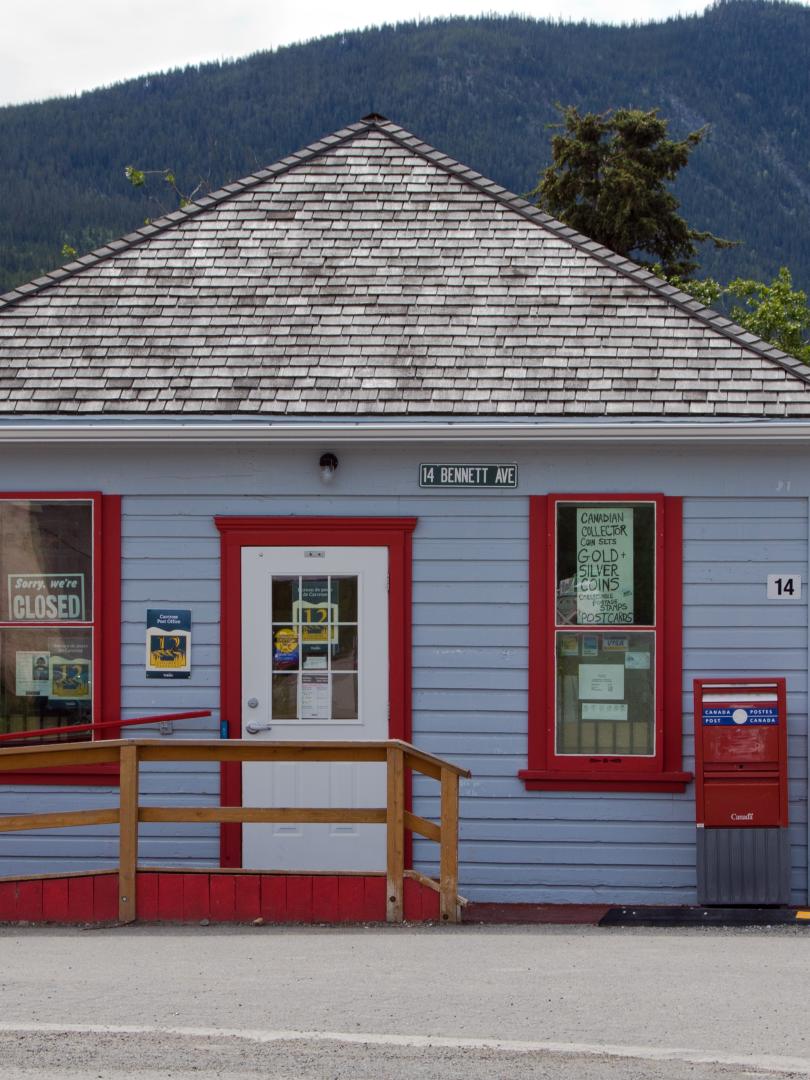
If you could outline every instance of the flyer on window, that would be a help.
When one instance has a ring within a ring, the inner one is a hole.
[[[90,672],[90,660],[82,657],[69,657],[52,654],[50,658],[50,670],[51,690],[49,695],[52,700],[73,701],[88,701],[91,695]]]
[[[330,601],[328,590],[328,578],[304,578],[301,583],[301,598],[294,601],[292,607],[293,622],[301,626],[301,641],[311,643],[329,643],[336,644],[338,640],[337,624],[338,620],[338,604]]]
[[[577,570],[576,575],[577,619],[578,624],[630,624],[634,622],[634,512],[632,507],[579,507],[576,513]]]
[[[301,720],[329,720],[331,715],[329,679],[327,674],[319,675],[308,674],[301,677]]]
[[[146,678],[185,679],[190,678],[191,668],[191,610],[147,609],[146,645]]]
[[[22,650],[15,653],[15,691],[18,696],[39,696],[50,697],[52,688],[51,673],[51,655],[49,651],[38,650],[34,651]]]
[[[624,700],[624,666],[616,664],[579,664],[579,686],[578,695],[581,700]]]

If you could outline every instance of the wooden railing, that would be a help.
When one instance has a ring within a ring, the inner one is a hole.
[[[0,816],[0,832],[113,824],[119,825],[119,921],[126,924],[137,919],[136,886],[138,863],[138,827],[140,822],[297,823],[373,823],[386,825],[387,922],[403,922],[404,878],[411,875],[440,893],[440,917],[447,922],[459,922],[458,859],[459,777],[470,777],[470,772],[398,740],[382,742],[346,742],[274,743],[233,740],[218,741],[129,739],[0,749],[0,782],[7,771],[62,766],[120,764],[119,806],[106,809]],[[295,808],[140,806],[139,773],[141,762],[385,762],[387,773],[387,804],[380,808]],[[406,809],[406,773],[411,769],[440,782],[440,820],[437,824]],[[405,835],[408,830],[440,844],[440,870],[438,882],[405,868]]]

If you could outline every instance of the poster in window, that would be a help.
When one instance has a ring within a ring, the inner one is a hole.
[[[628,721],[628,704],[612,702],[582,702],[582,721],[596,721],[600,720],[617,721]]]
[[[595,657],[599,655],[599,637],[596,635],[583,635],[583,644],[582,655],[585,657]]]
[[[634,618],[633,507],[578,507],[576,514],[576,588],[577,622],[581,624],[633,624]]]
[[[331,715],[329,678],[327,674],[319,675],[307,674],[301,676],[301,720],[329,720]]]
[[[50,658],[50,680],[51,684],[50,699],[60,701],[86,701],[90,699],[90,660],[81,656],[72,657],[62,656],[53,654]]]
[[[298,633],[296,627],[284,626],[275,629],[273,636],[273,670],[292,670],[297,669],[299,662],[299,652]]]
[[[51,675],[51,655],[49,651],[39,650],[34,651],[26,650],[18,650],[15,655],[15,692],[17,696],[33,696],[50,697],[52,688]]]
[[[338,604],[330,602],[328,592],[328,580],[324,578],[302,578],[300,590],[300,598],[292,602],[292,612],[293,622],[301,625],[301,642],[306,643],[337,643]]]
[[[628,670],[650,670],[651,664],[651,653],[645,650],[628,650],[625,657],[625,665]]]
[[[7,575],[8,585],[8,597],[10,622],[85,622],[85,586],[83,573],[12,573]]]
[[[148,609],[147,614],[146,645],[146,678],[181,679],[189,678],[191,670],[191,610],[182,610]]]
[[[578,690],[579,699],[592,701],[605,700],[611,701],[624,699],[624,667],[617,664],[580,664],[578,674],[579,685]]]
[[[559,638],[559,656],[579,656],[579,637],[575,634],[561,634]]]

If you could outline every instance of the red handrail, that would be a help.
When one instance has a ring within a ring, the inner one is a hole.
[[[195,718],[207,717],[212,715],[211,710],[198,710],[169,714],[87,724],[37,729],[0,734],[0,743],[54,735],[61,735],[112,728],[117,728],[139,725],[170,722]]]

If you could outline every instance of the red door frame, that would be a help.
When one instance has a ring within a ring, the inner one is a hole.
[[[349,547],[384,547],[388,548],[389,594],[389,737],[410,741],[411,721],[412,534],[418,519],[410,517],[218,517],[214,519],[221,538],[221,607],[220,630],[221,716],[227,720],[229,738],[241,738],[241,555],[243,547],[295,546],[308,547],[344,546]],[[222,867],[240,867],[242,863],[241,825],[221,825],[220,860]],[[242,802],[241,768],[238,763],[226,763],[221,766],[221,806],[239,806]]]

